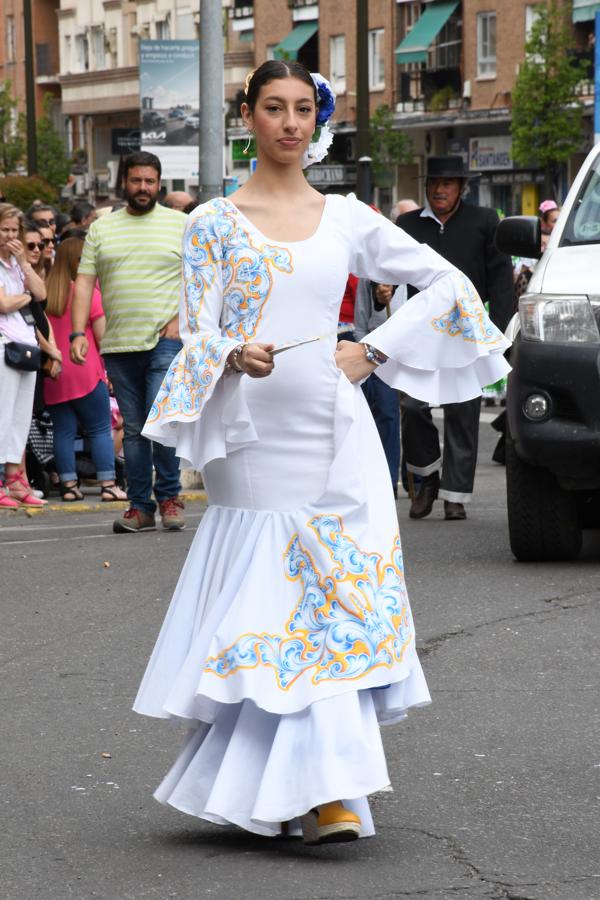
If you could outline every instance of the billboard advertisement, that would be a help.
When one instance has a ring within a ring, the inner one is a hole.
[[[198,179],[199,161],[199,42],[195,40],[142,40],[139,45],[140,83],[140,114],[141,148],[157,155],[161,161],[163,178],[174,179]]]

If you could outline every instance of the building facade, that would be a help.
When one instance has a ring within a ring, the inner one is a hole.
[[[59,6],[59,0],[31,0],[33,57],[33,68],[36,118],[43,114],[46,95],[50,97],[50,115],[59,130],[62,126],[60,100],[58,27],[56,14]],[[25,113],[26,81],[26,63],[23,0],[3,0],[0,9],[0,82],[10,82],[12,96],[17,101],[16,114]]]
[[[510,132],[512,95],[528,32],[534,20],[536,4],[525,0],[368,0],[368,77],[371,114],[385,104],[393,113],[394,127],[410,136],[414,153],[411,163],[396,167],[395,183],[378,186],[375,200],[384,208],[403,195],[422,201],[422,181],[414,177],[424,171],[429,154],[461,154],[471,169],[482,173],[471,198],[509,213],[535,211],[544,172],[516,168],[512,161]],[[38,107],[46,90],[62,100],[60,123],[68,148],[82,164],[77,190],[88,190],[100,174],[102,183],[114,188],[120,156],[139,142],[140,106],[138,46],[141,39],[187,39],[199,37],[199,1],[185,0],[32,0]],[[323,190],[351,190],[356,182],[356,0],[319,3],[314,0],[220,0],[223,12],[226,147],[224,165],[226,188],[232,190],[249,176],[253,161],[242,152],[247,136],[240,114],[245,75],[267,58],[296,59],[329,77],[337,94],[334,142],[326,162],[309,170],[309,180]],[[0,77],[9,78],[22,105],[24,94],[23,0],[4,0],[0,26]],[[574,35],[582,56],[592,57],[595,1],[571,0]],[[565,169],[565,184],[570,181],[591,139],[592,82],[580,85],[585,107],[581,151]],[[193,179],[185,179],[185,187],[193,187]]]

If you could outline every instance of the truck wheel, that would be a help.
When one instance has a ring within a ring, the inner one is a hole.
[[[571,560],[577,557],[581,549],[582,535],[575,495],[560,488],[553,474],[545,469],[529,465],[518,457],[512,440],[508,437],[506,445],[506,464],[508,521],[511,550],[518,561],[542,561]]]

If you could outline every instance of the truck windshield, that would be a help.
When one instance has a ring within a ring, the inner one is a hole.
[[[600,243],[600,154],[596,159],[587,176],[573,205],[561,237],[560,246],[567,246]]]

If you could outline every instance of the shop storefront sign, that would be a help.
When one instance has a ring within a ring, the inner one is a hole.
[[[309,182],[314,185],[334,185],[353,184],[356,180],[356,168],[353,166],[331,164],[333,165],[324,165],[314,166],[308,169],[307,177]]]
[[[514,168],[511,156],[512,148],[512,137],[504,135],[497,135],[486,137],[475,137],[469,139],[469,171],[505,170]]]
[[[135,129],[121,128],[115,128],[111,130],[111,151],[114,156],[126,155],[133,152],[141,150],[141,138],[139,128]]]

